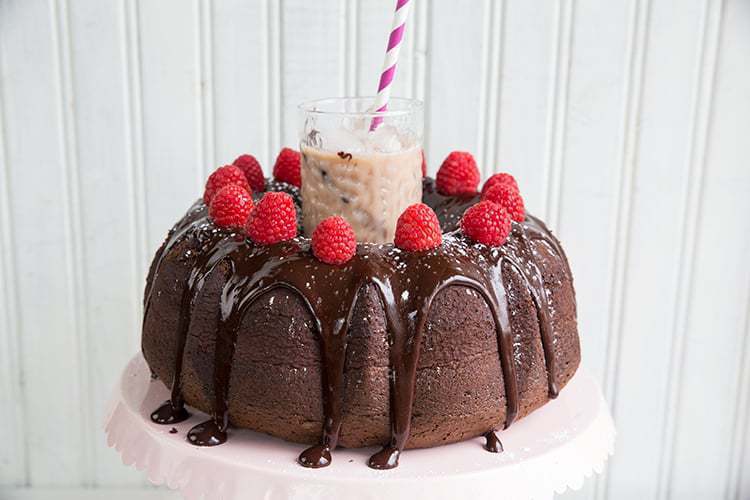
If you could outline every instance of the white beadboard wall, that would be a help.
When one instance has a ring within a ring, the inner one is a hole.
[[[485,175],[507,169],[517,176],[530,210],[544,217],[564,242],[576,279],[584,363],[600,379],[619,427],[617,450],[605,473],[565,499],[750,498],[750,39],[750,0],[415,0],[394,92],[426,101],[426,148],[431,172],[451,149],[473,150]],[[0,498],[173,498],[173,494],[150,487],[106,448],[100,427],[105,402],[122,365],[139,348],[140,302],[147,263],[170,225],[200,193],[207,172],[244,152],[254,152],[267,170],[280,146],[296,144],[296,103],[312,97],[373,93],[390,23],[392,0],[0,0],[0,429]]]

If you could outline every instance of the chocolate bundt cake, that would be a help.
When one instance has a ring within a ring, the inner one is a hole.
[[[438,193],[433,180],[424,179],[423,201],[436,212],[444,233],[441,246],[426,252],[406,252],[392,245],[358,244],[355,257],[341,267],[322,263],[311,254],[309,238],[300,237],[272,245],[256,245],[242,233],[218,227],[209,216],[205,202],[198,200],[172,229],[154,259],[147,277],[142,342],[142,351],[154,375],[172,390],[171,399],[153,413],[153,421],[170,424],[187,418],[186,404],[210,414],[212,419],[191,429],[189,440],[198,446],[223,443],[228,425],[250,429],[295,442],[313,445],[300,456],[301,464],[316,467],[329,464],[334,447],[385,446],[369,462],[375,468],[394,467],[403,448],[431,447],[485,435],[490,451],[502,450],[494,433],[545,404],[571,379],[580,361],[573,282],[566,258],[557,240],[541,221],[528,214],[523,222],[514,222],[504,245],[493,248],[469,241],[456,226],[465,210],[479,201],[479,196],[450,197]],[[268,190],[298,192],[292,187],[269,182]]]

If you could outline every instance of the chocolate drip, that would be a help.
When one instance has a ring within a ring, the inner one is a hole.
[[[151,413],[150,417],[153,422],[158,424],[165,425],[178,423],[186,420],[190,417],[190,413],[186,410],[181,400],[177,405],[171,400],[167,400],[153,412]]]
[[[539,322],[548,376],[548,394],[551,399],[555,399],[559,394],[559,387],[557,381],[557,369],[554,348],[554,336],[550,314],[551,308],[548,301],[548,296],[543,285],[543,279],[536,260],[532,258],[536,276],[542,287],[542,294],[535,293],[535,304],[539,318]],[[563,268],[567,278],[572,282],[572,275],[567,258],[561,246],[541,221],[527,214],[527,218],[535,223],[528,226],[529,230],[527,234],[528,241],[540,241],[550,246],[553,252],[564,265]]]
[[[525,247],[525,249],[530,255],[529,261],[530,272],[531,276],[527,276],[527,280],[535,280],[536,286],[529,287],[535,307],[537,315],[548,378],[548,396],[553,399],[557,397],[559,393],[559,388],[557,384],[557,378],[556,359],[554,353],[554,340],[547,292],[544,286],[544,280],[540,269],[534,256],[529,237],[524,231],[521,236],[520,240]]]
[[[404,253],[400,256],[401,268],[398,274],[374,280],[385,306],[388,330],[391,337],[390,364],[393,374],[391,378],[391,441],[385,448],[371,457],[369,464],[373,468],[386,469],[395,467],[408,439],[411,421],[416,374],[425,326],[433,300],[447,286],[460,285],[473,289],[481,295],[490,307],[498,336],[498,349],[504,379],[507,404],[506,415],[506,426],[512,422],[518,413],[518,391],[512,352],[512,337],[508,316],[505,289],[497,260],[502,254],[492,250],[487,254],[476,252],[460,238],[452,234],[446,236],[443,246],[433,251],[421,253]],[[399,279],[401,273],[406,274],[408,279]]]
[[[394,468],[398,466],[399,458],[402,450],[399,446],[391,444],[382,448],[380,451],[371,456],[368,462],[368,466],[374,469],[382,470],[386,470]]]
[[[561,260],[564,265],[564,270],[567,277],[572,280],[572,275],[566,255],[562,247],[557,239],[553,237],[551,232],[541,220],[527,213],[524,225],[526,230],[526,234],[529,240],[534,241],[541,241],[548,245],[556,256]]]
[[[326,444],[320,444],[308,448],[301,453],[298,458],[298,461],[300,465],[310,468],[320,468],[328,466],[331,462],[332,459],[330,446]]]
[[[236,338],[236,330],[226,324],[226,317],[222,314],[217,333],[213,381],[214,388],[215,406],[210,420],[197,425],[188,432],[187,439],[193,444],[200,446],[213,446],[224,443],[227,439],[226,430],[228,426],[227,398],[230,372],[230,364],[233,357]],[[190,296],[194,299],[201,289],[208,275],[222,262],[227,262],[231,265],[230,255],[244,244],[244,239],[240,237],[235,237],[231,240],[219,239],[218,242],[226,242],[221,247],[217,244],[210,245],[209,258],[197,265],[192,269],[188,286]],[[183,332],[181,357],[184,354],[185,337],[187,333],[187,329]],[[180,314],[189,319],[191,312],[183,309]],[[230,266],[230,280],[234,274]],[[193,299],[188,308],[192,309]]]
[[[176,244],[183,240],[191,233],[197,233],[201,225],[208,224],[207,211],[205,204],[199,199],[191,207],[186,214],[170,231],[164,243],[157,252],[147,278],[144,296],[144,311],[143,322],[145,323],[150,308],[153,285],[158,276],[162,260]]]
[[[540,269],[536,260],[535,253],[531,245],[531,241],[541,241],[547,244],[555,255],[564,263],[564,267],[567,277],[572,279],[568,261],[559,243],[551,234],[544,224],[537,218],[527,214],[526,221],[520,224],[523,228],[518,235],[521,241],[524,260],[529,263],[530,270],[519,262],[515,262],[515,267],[524,277],[532,294],[539,322],[540,332],[548,376],[548,393],[550,398],[556,398],[559,392],[555,362],[552,323],[549,313],[550,309]],[[435,209],[441,222],[441,226],[444,231],[451,231],[457,228],[462,214],[466,209],[479,201],[479,195],[460,197],[445,196],[438,192],[433,179],[425,178],[423,182],[423,201]],[[535,282],[533,287],[530,282]]]
[[[484,448],[488,451],[494,453],[500,453],[504,450],[501,442],[497,436],[494,431],[490,431],[484,434],[486,441]]]
[[[178,423],[188,419],[191,415],[185,408],[181,388],[182,366],[186,341],[191,319],[193,302],[202,289],[206,279],[227,252],[234,249],[238,241],[233,233],[217,230],[218,231],[201,232],[196,230],[210,223],[207,219],[204,206],[196,203],[182,222],[172,231],[156,258],[157,262],[153,274],[147,283],[147,305],[150,304],[150,296],[153,283],[157,277],[161,259],[178,243],[194,232],[201,250],[197,253],[196,262],[192,268],[181,298],[181,304],[177,330],[177,346],[175,360],[175,368],[171,388],[170,398],[149,416],[153,422],[164,425]],[[148,310],[147,306],[144,316],[144,323]],[[234,242],[229,241],[234,237]]]
[[[465,286],[477,292],[487,303],[494,321],[506,397],[505,428],[513,422],[519,411],[519,394],[507,297],[503,274],[505,268],[512,268],[521,276],[529,290],[536,310],[546,362],[550,397],[557,393],[554,353],[554,335],[545,285],[532,242],[538,240],[545,242],[559,259],[565,260],[561,249],[542,222],[530,216],[522,223],[514,223],[511,235],[502,247],[490,248],[468,242],[459,233],[446,233],[441,247],[427,252],[404,252],[392,246],[360,244],[354,258],[344,266],[328,266],[313,257],[307,239],[301,238],[270,246],[257,246],[248,240],[216,229],[207,218],[205,207],[199,201],[174,229],[158,254],[147,285],[146,314],[161,261],[179,240],[196,237],[200,244],[182,297],[178,333],[178,347],[171,399],[153,414],[166,424],[171,414],[162,419],[162,412],[184,409],[180,385],[183,355],[193,305],[208,275],[222,262],[228,269],[221,295],[219,326],[217,330],[213,379],[214,401],[211,419],[194,427],[188,434],[188,440],[195,445],[214,446],[227,440],[229,389],[234,351],[245,314],[260,297],[276,288],[284,288],[299,296],[312,314],[321,345],[324,421],[320,442],[301,453],[298,460],[301,465],[314,468],[328,466],[338,441],[343,415],[344,370],[350,320],[359,291],[366,284],[373,284],[383,304],[390,346],[391,390],[391,439],[383,449],[370,458],[369,465],[380,470],[396,467],[409,438],[417,370],[422,342],[433,300],[447,286]],[[455,200],[426,189],[425,200],[434,204],[444,226],[450,226],[475,199]],[[485,433],[488,450],[498,452],[503,448],[494,432]]]
[[[557,369],[554,348],[554,338],[553,325],[550,313],[552,309],[549,304],[547,290],[544,284],[544,280],[531,241],[540,241],[547,245],[563,264],[563,268],[567,278],[572,281],[572,274],[565,254],[561,246],[541,220],[527,213],[526,220],[522,224],[523,231],[519,235],[530,269],[526,274],[526,280],[535,282],[536,286],[529,286],[537,313],[541,339],[544,353],[548,377],[548,396],[553,399],[559,395],[559,387],[557,383]]]
[[[187,435],[188,442],[197,446],[214,446],[222,444],[227,441],[227,420],[217,421],[214,417],[212,419],[197,425],[190,429]]]
[[[189,412],[185,409],[181,389],[181,379],[184,349],[190,321],[191,303],[193,294],[192,289],[192,274],[183,292],[181,300],[180,315],[178,322],[177,344],[174,375],[171,388],[170,399],[161,405],[156,411],[151,414],[151,420],[156,423],[164,425],[178,423],[188,419],[190,416]]]

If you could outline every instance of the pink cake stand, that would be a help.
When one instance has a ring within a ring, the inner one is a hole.
[[[177,433],[170,433],[172,427],[152,424],[149,413],[169,397],[168,391],[160,381],[152,381],[144,358],[139,354],[128,364],[114,393],[105,423],[108,445],[119,451],[124,463],[145,471],[151,482],[177,489],[188,499],[254,500],[309,499],[427,499],[434,500],[463,498],[482,499],[550,499],[569,488],[580,489],[586,477],[600,472],[614,448],[615,428],[601,392],[591,376],[581,369],[561,392],[559,397],[499,434],[505,450],[501,455],[483,451],[483,439],[476,439],[437,448],[405,451],[398,468],[388,471],[377,471],[366,467],[366,460],[376,450],[336,449],[332,465],[323,469],[307,469],[296,464],[296,458],[303,447],[247,430],[231,430],[229,442],[213,448],[197,448],[186,441],[185,435],[192,426],[207,418],[196,411],[189,420],[173,426]]]

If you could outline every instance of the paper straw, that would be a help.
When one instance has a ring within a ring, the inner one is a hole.
[[[397,0],[395,11],[384,62],[379,82],[377,95],[374,107],[376,112],[381,112],[387,110],[391,87],[394,77],[410,5],[410,0]],[[384,119],[377,115],[372,121],[370,131],[375,130]]]

